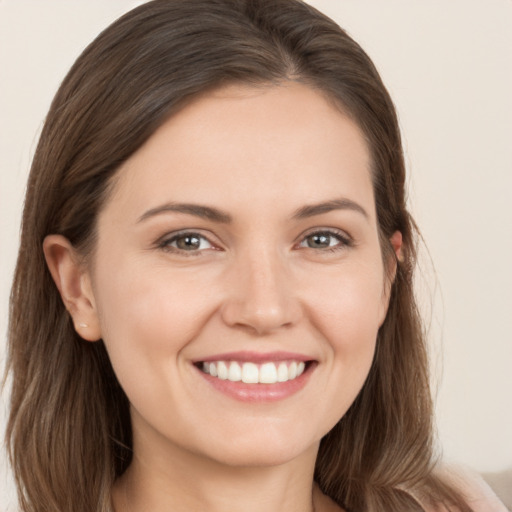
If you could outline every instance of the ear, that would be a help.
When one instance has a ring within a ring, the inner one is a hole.
[[[390,263],[388,264],[392,265],[390,274],[392,277],[392,282],[393,282],[396,274],[397,266],[397,262],[402,262],[403,260],[402,248],[403,244],[402,233],[399,231],[395,231],[390,239],[390,243],[392,247],[394,252],[395,258],[390,258]]]
[[[60,235],[49,235],[44,239],[43,249],[48,268],[59,291],[65,306],[72,318],[77,333],[84,339],[88,341],[98,341],[101,337],[100,327],[90,277],[84,265],[80,263],[80,259],[76,251],[68,239]]]
[[[400,231],[395,231],[389,240],[394,254],[390,254],[386,263],[388,267],[385,279],[383,298],[383,309],[379,325],[382,325],[385,319],[387,314],[392,286],[396,276],[398,262],[403,260],[402,247],[403,243],[402,234]]]

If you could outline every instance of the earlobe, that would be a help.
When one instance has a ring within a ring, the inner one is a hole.
[[[88,341],[97,341],[101,338],[101,334],[95,302],[89,274],[80,260],[72,244],[63,235],[48,235],[43,242],[43,249],[48,268],[59,291],[65,306],[72,318],[77,333],[84,339]]]

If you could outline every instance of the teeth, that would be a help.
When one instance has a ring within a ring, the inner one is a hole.
[[[292,380],[300,376],[305,371],[305,363],[302,361],[281,362],[279,363],[269,362],[259,365],[250,362],[240,363],[233,361],[228,363],[224,361],[217,361],[215,362],[204,362],[202,368],[205,373],[223,380],[228,380],[234,382],[240,381],[251,384],[258,383],[270,384]]]
[[[280,362],[277,372],[277,381],[280,382],[285,382],[290,379],[289,378],[289,374],[288,367],[286,363],[282,362],[281,364]]]
[[[228,376],[228,369],[226,364],[222,361],[221,361],[217,363],[217,368],[218,378],[222,379],[223,380],[227,380]]]
[[[259,383],[277,383],[277,371],[276,367],[274,363],[265,363],[260,367],[259,374]]]
[[[297,374],[297,364],[296,362],[292,362],[290,365],[289,370],[289,379],[293,379],[296,378]]]
[[[242,379],[242,370],[239,364],[235,362],[231,362],[229,367],[228,380],[235,382],[243,380]]]
[[[242,367],[242,382],[247,383],[259,383],[259,373],[257,365],[253,363],[244,363]]]

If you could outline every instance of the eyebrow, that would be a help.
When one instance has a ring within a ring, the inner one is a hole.
[[[316,204],[304,206],[295,211],[293,218],[297,220],[323,214],[335,210],[351,210],[360,213],[367,219],[370,217],[363,207],[357,203],[347,198],[340,198]]]
[[[141,222],[151,217],[168,212],[173,212],[186,214],[195,216],[216,222],[226,224],[232,222],[232,217],[227,213],[215,208],[207,206],[188,203],[166,203],[166,204],[153,208],[147,211],[139,218],[137,222]]]
[[[137,221],[139,223],[147,219],[164,213],[173,212],[191,215],[220,223],[227,224],[231,223],[233,219],[231,215],[216,208],[208,206],[189,203],[174,203],[170,202],[151,209],[142,214]],[[345,198],[340,198],[316,204],[303,206],[295,211],[292,217],[295,221],[327,213],[336,210],[351,210],[359,213],[368,219],[368,214],[362,206],[355,202]]]

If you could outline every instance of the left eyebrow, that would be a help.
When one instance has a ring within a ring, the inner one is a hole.
[[[340,198],[316,204],[303,206],[294,212],[293,219],[295,220],[299,220],[326,213],[335,210],[349,210],[357,212],[363,215],[367,219],[370,217],[363,207],[357,203],[349,199],[344,198]]]
[[[149,218],[162,214],[172,212],[196,216],[216,222],[226,224],[232,222],[232,218],[229,214],[218,209],[209,206],[189,203],[166,203],[166,204],[150,209],[140,216],[137,222],[141,222]]]

